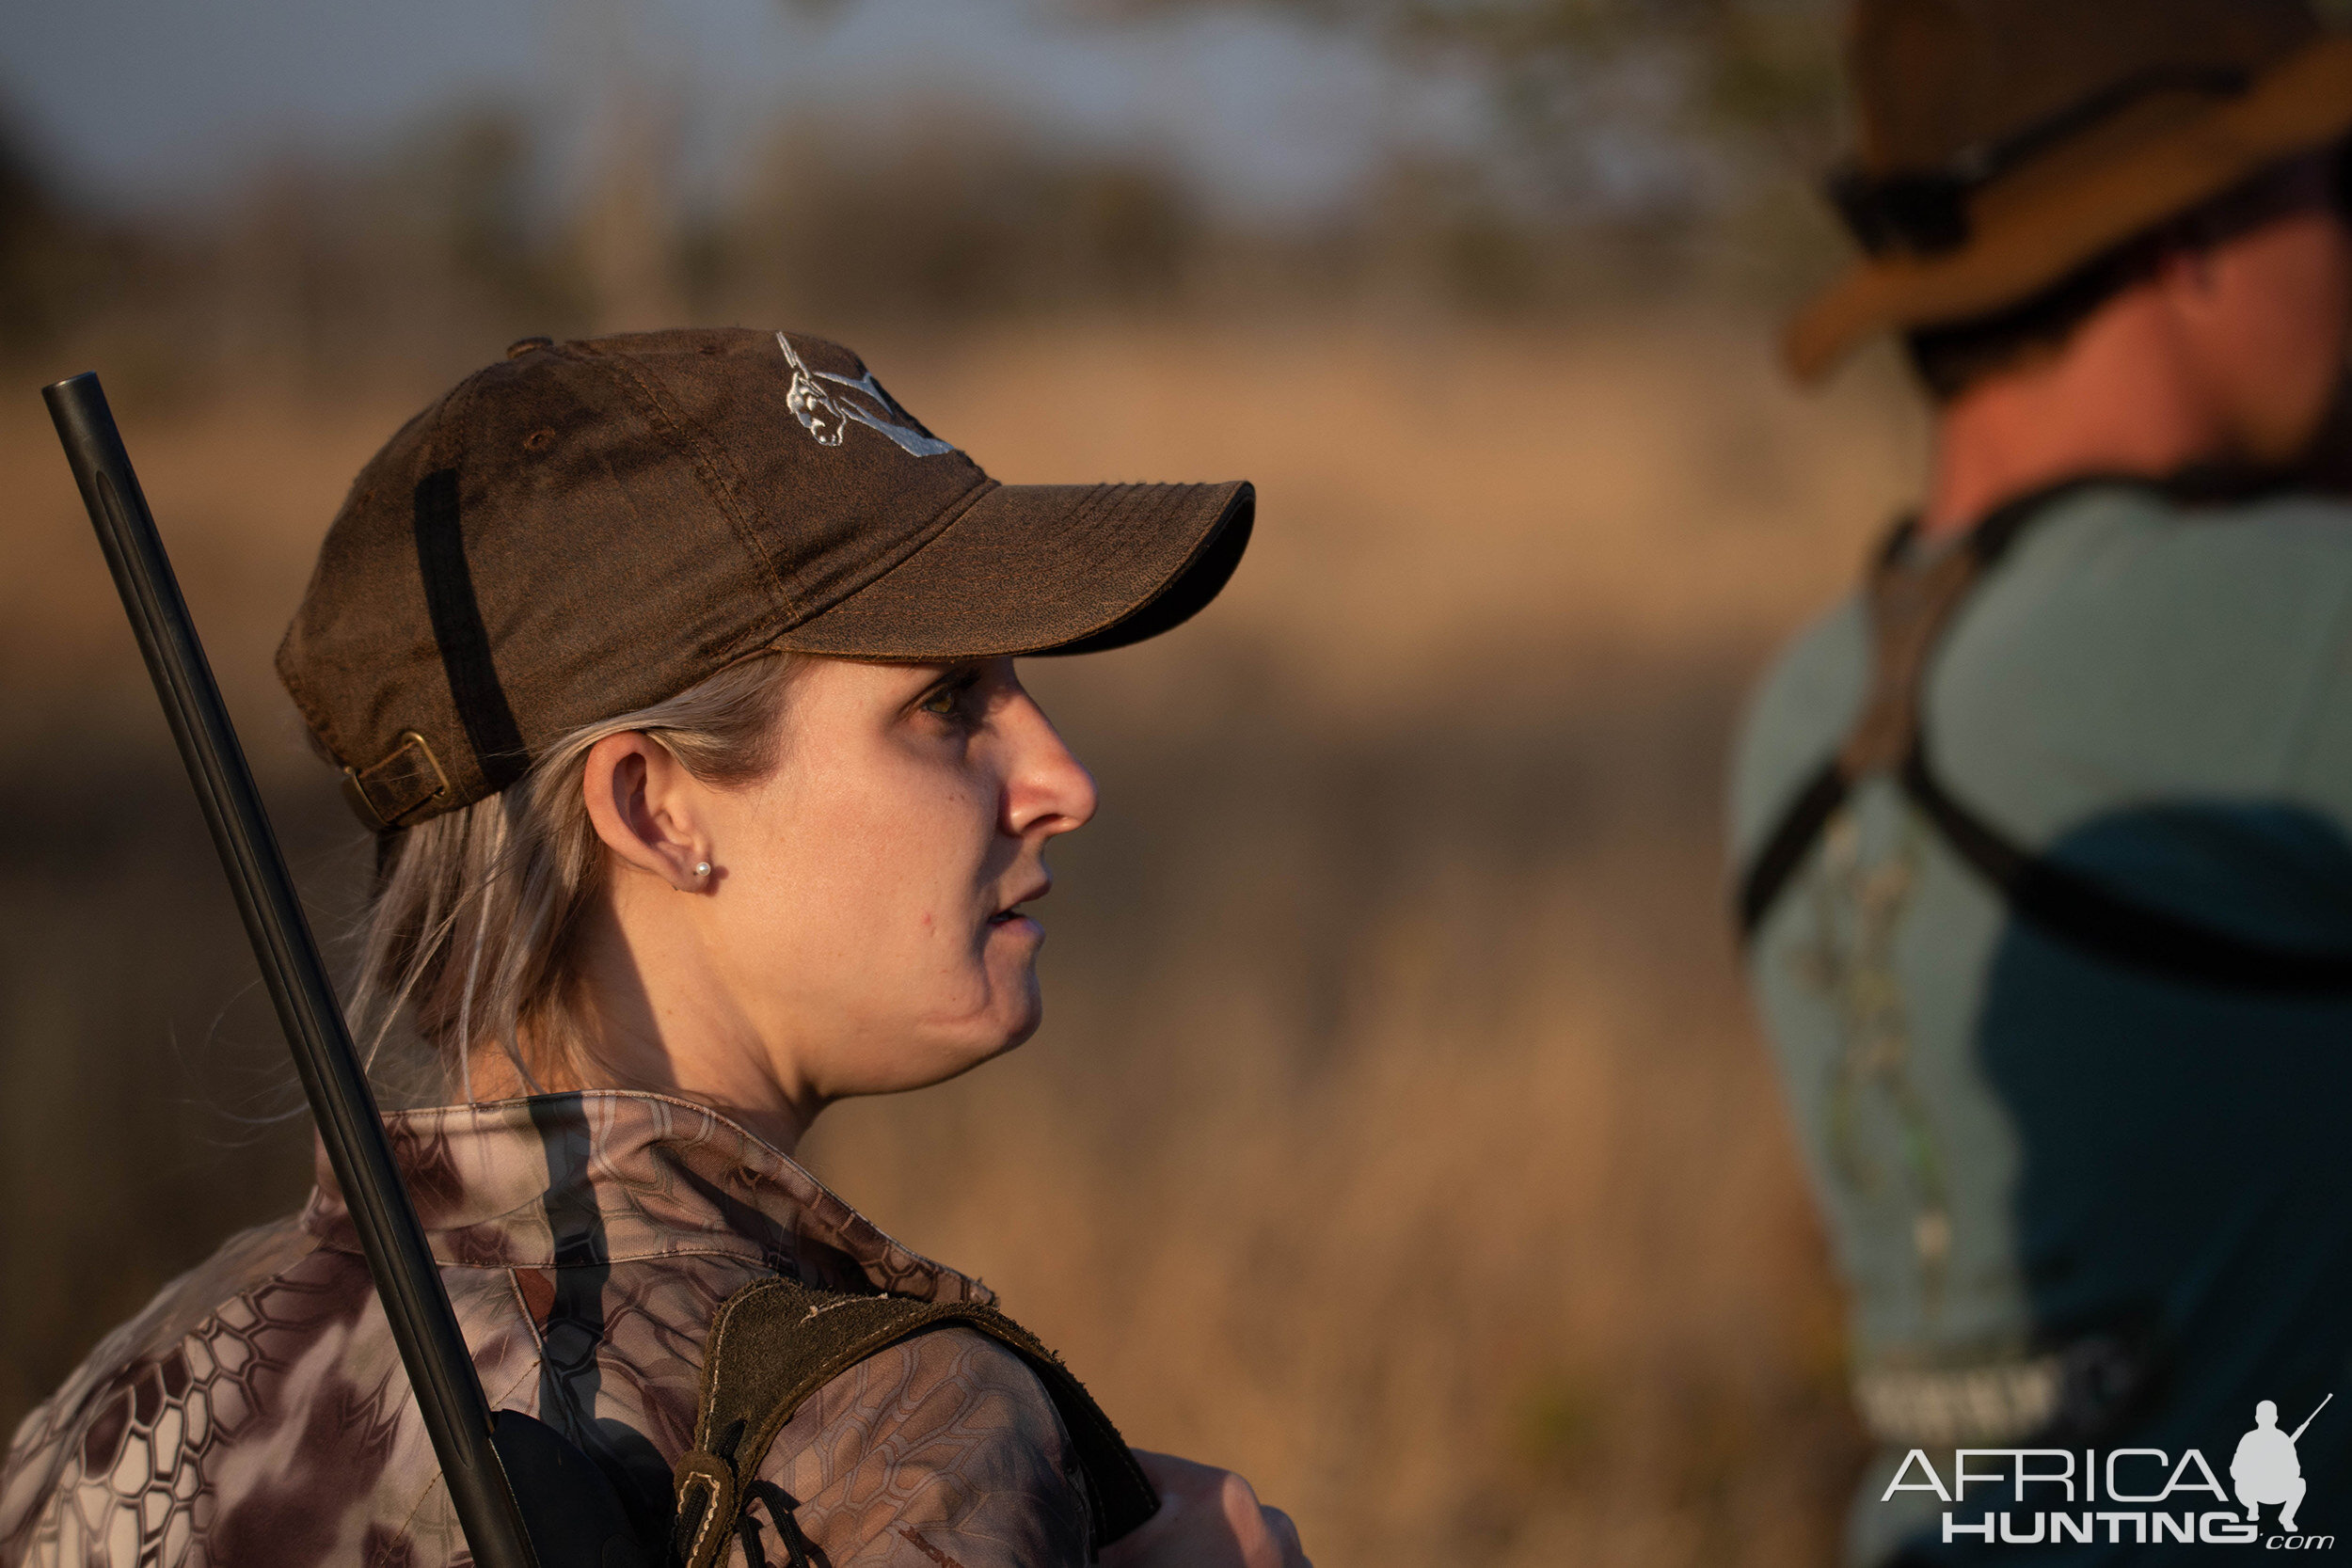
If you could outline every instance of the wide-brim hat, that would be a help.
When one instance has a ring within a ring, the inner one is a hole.
[[[373,827],[406,827],[500,792],[565,734],[661,702],[738,661],[771,650],[914,663],[1114,648],[1167,631],[1211,602],[1233,572],[1251,532],[1255,495],[1249,483],[1002,484],[910,414],[847,348],[811,336],[771,330],[674,330],[567,342],[526,339],[408,422],[366,467],[328,531],[309,589],[278,652],[279,673],[322,747],[343,768],[352,805]]]
[[[1855,13],[1849,57],[1861,130],[1859,156],[1831,188],[1867,253],[1792,318],[1783,341],[1787,363],[1801,380],[1816,380],[1871,334],[1968,321],[2026,301],[2106,252],[2296,154],[2323,148],[2352,132],[2352,40],[2323,27],[2299,0],[1862,0]]]

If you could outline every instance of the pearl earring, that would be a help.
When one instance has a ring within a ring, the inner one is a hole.
[[[707,877],[712,871],[711,863],[706,860],[697,863],[693,868],[693,874],[698,878]]]

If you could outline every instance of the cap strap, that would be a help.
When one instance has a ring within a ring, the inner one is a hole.
[[[496,793],[521,777],[530,758],[497,673],[488,637],[471,580],[460,521],[458,474],[455,468],[440,468],[424,475],[414,491],[414,534],[430,618],[456,711],[489,793]]]

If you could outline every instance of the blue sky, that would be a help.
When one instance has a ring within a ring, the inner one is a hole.
[[[1461,141],[1475,133],[1467,94],[1409,80],[1365,40],[1299,29],[1238,8],[1123,26],[1072,21],[1070,0],[840,0],[821,18],[777,0],[0,0],[0,96],[40,155],[80,193],[109,205],[202,204],[275,157],[366,153],[458,103],[514,103],[575,141],[615,80],[675,106],[694,179],[721,185],[735,175],[769,123],[789,110],[873,118],[925,96],[1005,110],[1046,135],[1166,152],[1236,212],[1277,213],[1337,200],[1397,142]]]

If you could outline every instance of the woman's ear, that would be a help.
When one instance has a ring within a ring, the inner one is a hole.
[[[697,783],[667,750],[642,732],[625,731],[597,740],[586,753],[582,780],[584,803],[593,829],[607,848],[626,865],[656,877],[681,892],[708,886],[708,849],[696,806]]]

